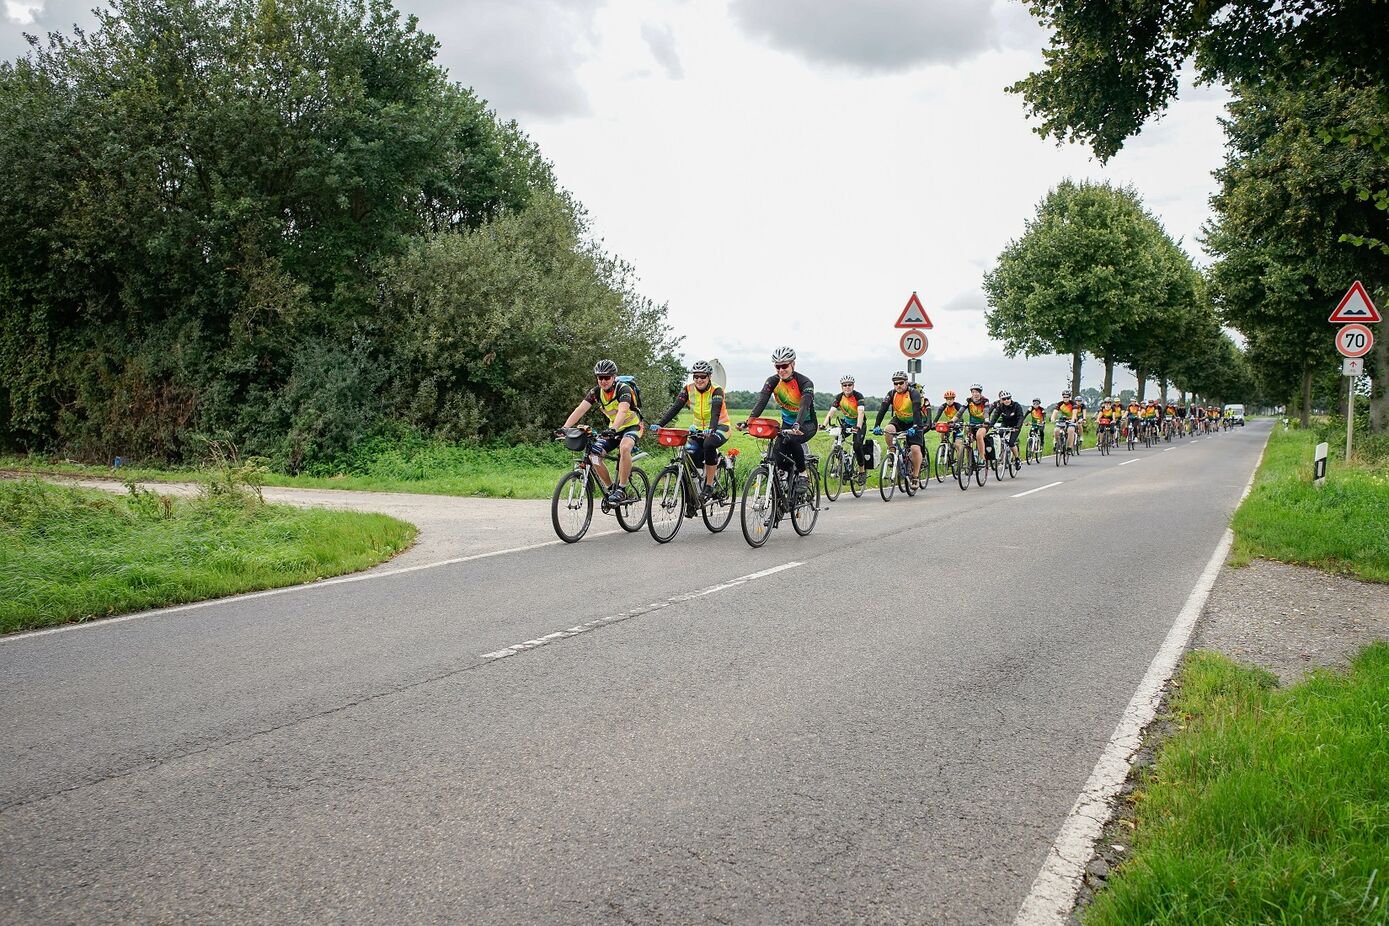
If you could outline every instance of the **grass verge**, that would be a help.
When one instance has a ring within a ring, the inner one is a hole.
[[[1244,565],[1255,557],[1308,565],[1334,573],[1350,574],[1369,581],[1389,582],[1389,466],[1379,462],[1344,466],[1337,457],[1332,459],[1325,485],[1318,487],[1312,484],[1312,457],[1319,436],[1312,431],[1286,430],[1276,426],[1271,435],[1251,493],[1236,512],[1232,524],[1236,538],[1231,564]]]
[[[1279,690],[1271,673],[1239,665],[1218,654],[1197,651],[1186,660],[1170,707],[1178,730],[1166,743],[1135,795],[1137,822],[1131,859],[1120,867],[1086,912],[1086,926],[1129,924],[1378,924],[1389,922],[1389,740],[1389,644],[1376,643],[1361,652],[1347,673],[1323,671],[1296,686]]]
[[[384,515],[320,510],[303,510],[263,504],[253,496],[223,495],[181,501],[143,491],[124,496],[24,480],[0,482],[0,632],[13,632],[148,608],[300,583],[362,569],[394,556],[413,542],[414,526]]]

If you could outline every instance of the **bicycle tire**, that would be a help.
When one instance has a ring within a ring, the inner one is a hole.
[[[858,498],[862,497],[866,490],[867,478],[867,471],[854,458],[850,471],[849,481],[850,489],[854,497]]]
[[[829,501],[833,502],[837,500],[842,491],[844,480],[845,455],[842,447],[835,447],[830,454],[824,474],[824,495]]]
[[[986,457],[980,461],[971,443],[971,454],[974,459],[973,473],[973,477],[977,485],[981,487],[985,485],[988,479],[990,464]]]
[[[724,465],[721,461],[716,472],[714,485],[715,489],[714,495],[704,500],[700,507],[702,519],[707,529],[712,533],[718,533],[726,528],[732,517],[737,501],[737,486],[733,470]]]
[[[934,458],[935,462],[934,469],[934,477],[938,483],[942,482],[944,477],[943,473],[948,470],[949,466],[947,445],[943,439],[938,445]]]
[[[961,490],[967,490],[972,475],[967,469],[972,463],[972,450],[958,441],[953,453],[952,472]]]
[[[775,481],[769,465],[763,462],[750,471],[744,483],[740,505],[740,522],[745,541],[754,548],[759,548],[765,544],[771,533],[775,517]]]
[[[793,529],[801,537],[809,535],[813,529],[818,518],[819,508],[819,474],[813,465],[807,483],[807,493],[803,498],[798,494],[791,507],[791,521]]]
[[[909,497],[913,497],[917,490],[912,485],[911,475],[909,475],[910,459],[909,455],[904,454],[898,464],[898,488]]]
[[[879,478],[879,491],[884,502],[890,502],[896,488],[896,468],[897,455],[895,451],[890,451],[885,457],[880,467]]]
[[[631,472],[629,486],[639,500],[619,505],[616,510],[616,516],[620,526],[629,533],[639,531],[645,525],[649,511],[649,494],[650,486],[649,479],[643,470],[634,467]],[[631,513],[635,508],[640,512],[634,522]]]
[[[592,482],[582,483],[583,473],[578,469],[570,471],[560,478],[552,496],[552,525],[558,537],[566,543],[576,543],[585,535],[592,522],[593,504],[593,491]],[[565,499],[566,510],[582,512],[582,517],[576,529],[567,531],[561,523],[560,516],[561,497]],[[571,508],[569,506],[574,500],[570,494],[574,489],[584,493],[585,497]],[[579,483],[571,487],[570,483]]]
[[[651,536],[657,543],[667,543],[677,535],[685,518],[687,489],[682,469],[679,464],[671,464],[661,471],[652,486],[649,498],[646,525]]]

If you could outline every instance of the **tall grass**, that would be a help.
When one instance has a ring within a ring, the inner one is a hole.
[[[186,501],[139,490],[123,496],[25,480],[0,482],[0,631],[8,632],[297,583],[359,570],[384,560],[409,546],[415,533],[411,525],[383,515],[321,510],[301,510],[263,504],[252,494],[222,491]]]
[[[1362,651],[1347,674],[1323,672],[1292,688],[1279,690],[1272,675],[1211,653],[1192,653],[1183,669],[1171,709],[1180,730],[1167,742],[1136,795],[1137,828],[1132,853],[1086,913],[1087,926],[1129,924],[1323,924],[1339,926],[1389,923],[1389,644],[1378,643]]]

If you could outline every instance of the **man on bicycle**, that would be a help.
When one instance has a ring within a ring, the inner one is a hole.
[[[691,441],[695,446],[693,458],[704,466],[704,480],[700,493],[701,502],[712,494],[715,481],[720,446],[726,442],[730,425],[730,420],[722,387],[712,384],[712,365],[701,359],[692,364],[690,371],[692,382],[677,394],[671,406],[653,427],[664,428],[687,406],[691,409],[694,427],[701,433]]]
[[[628,481],[631,473],[633,448],[642,430],[640,413],[635,390],[630,383],[617,381],[617,366],[611,359],[601,359],[593,367],[596,384],[577,405],[565,422],[563,429],[571,428],[596,405],[609,422],[609,428],[594,446],[599,458],[594,465],[603,485],[608,487],[607,499],[610,504],[619,504],[629,497]],[[602,458],[608,448],[615,446],[619,449],[618,478],[613,481]]]
[[[782,420],[782,453],[789,458],[794,468],[797,489],[804,489],[808,484],[806,473],[807,462],[804,445],[816,432],[818,424],[814,409],[813,382],[795,369],[796,351],[784,345],[773,352],[772,361],[776,372],[767,379],[749,415],[749,419],[759,417],[770,401],[774,400],[780,409]],[[747,421],[738,425],[740,430],[747,430]]]
[[[975,383],[970,386],[970,395],[966,400],[964,412],[964,423],[968,432],[973,435],[977,452],[977,466],[982,467],[986,465],[986,456],[985,437],[988,427],[989,401],[983,395],[982,385]]]
[[[1026,413],[1020,403],[1014,402],[1010,391],[1004,390],[998,394],[998,404],[995,405],[989,422],[990,426],[995,426],[1001,423],[1005,428],[1012,429],[1007,439],[1015,457],[1018,456],[1018,440],[1024,417]]]
[[[905,432],[912,462],[911,480],[914,487],[919,485],[921,464],[924,452],[924,439],[920,405],[920,397],[916,389],[908,384],[907,374],[901,370],[892,374],[893,389],[881,404],[875,423],[874,434],[880,434],[886,431],[890,445],[898,432]],[[892,419],[885,429],[881,426],[888,409],[892,409]]]
[[[869,465],[865,446],[866,414],[865,397],[855,389],[855,380],[851,375],[847,374],[841,377],[841,393],[836,396],[824,420],[823,427],[828,427],[837,414],[840,429],[854,429],[853,438],[853,450],[860,469],[867,470]]]
[[[1066,448],[1074,449],[1075,433],[1073,427],[1076,412],[1076,408],[1069,390],[1063,390],[1060,400],[1053,409],[1051,419],[1054,425],[1054,441],[1058,444],[1063,444]]]
[[[1160,408],[1158,407],[1156,399],[1148,399],[1142,413],[1143,424],[1146,432],[1155,434],[1160,418]]]
[[[1039,432],[1039,439],[1038,452],[1044,451],[1045,431],[1046,411],[1040,398],[1034,398],[1027,413],[1030,428]]]

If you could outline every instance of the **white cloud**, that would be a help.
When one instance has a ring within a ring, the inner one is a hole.
[[[681,79],[685,74],[677,52],[674,36],[669,26],[658,26],[648,23],[642,25],[642,36],[650,49],[652,55],[664,70],[667,76],[672,79]]]

